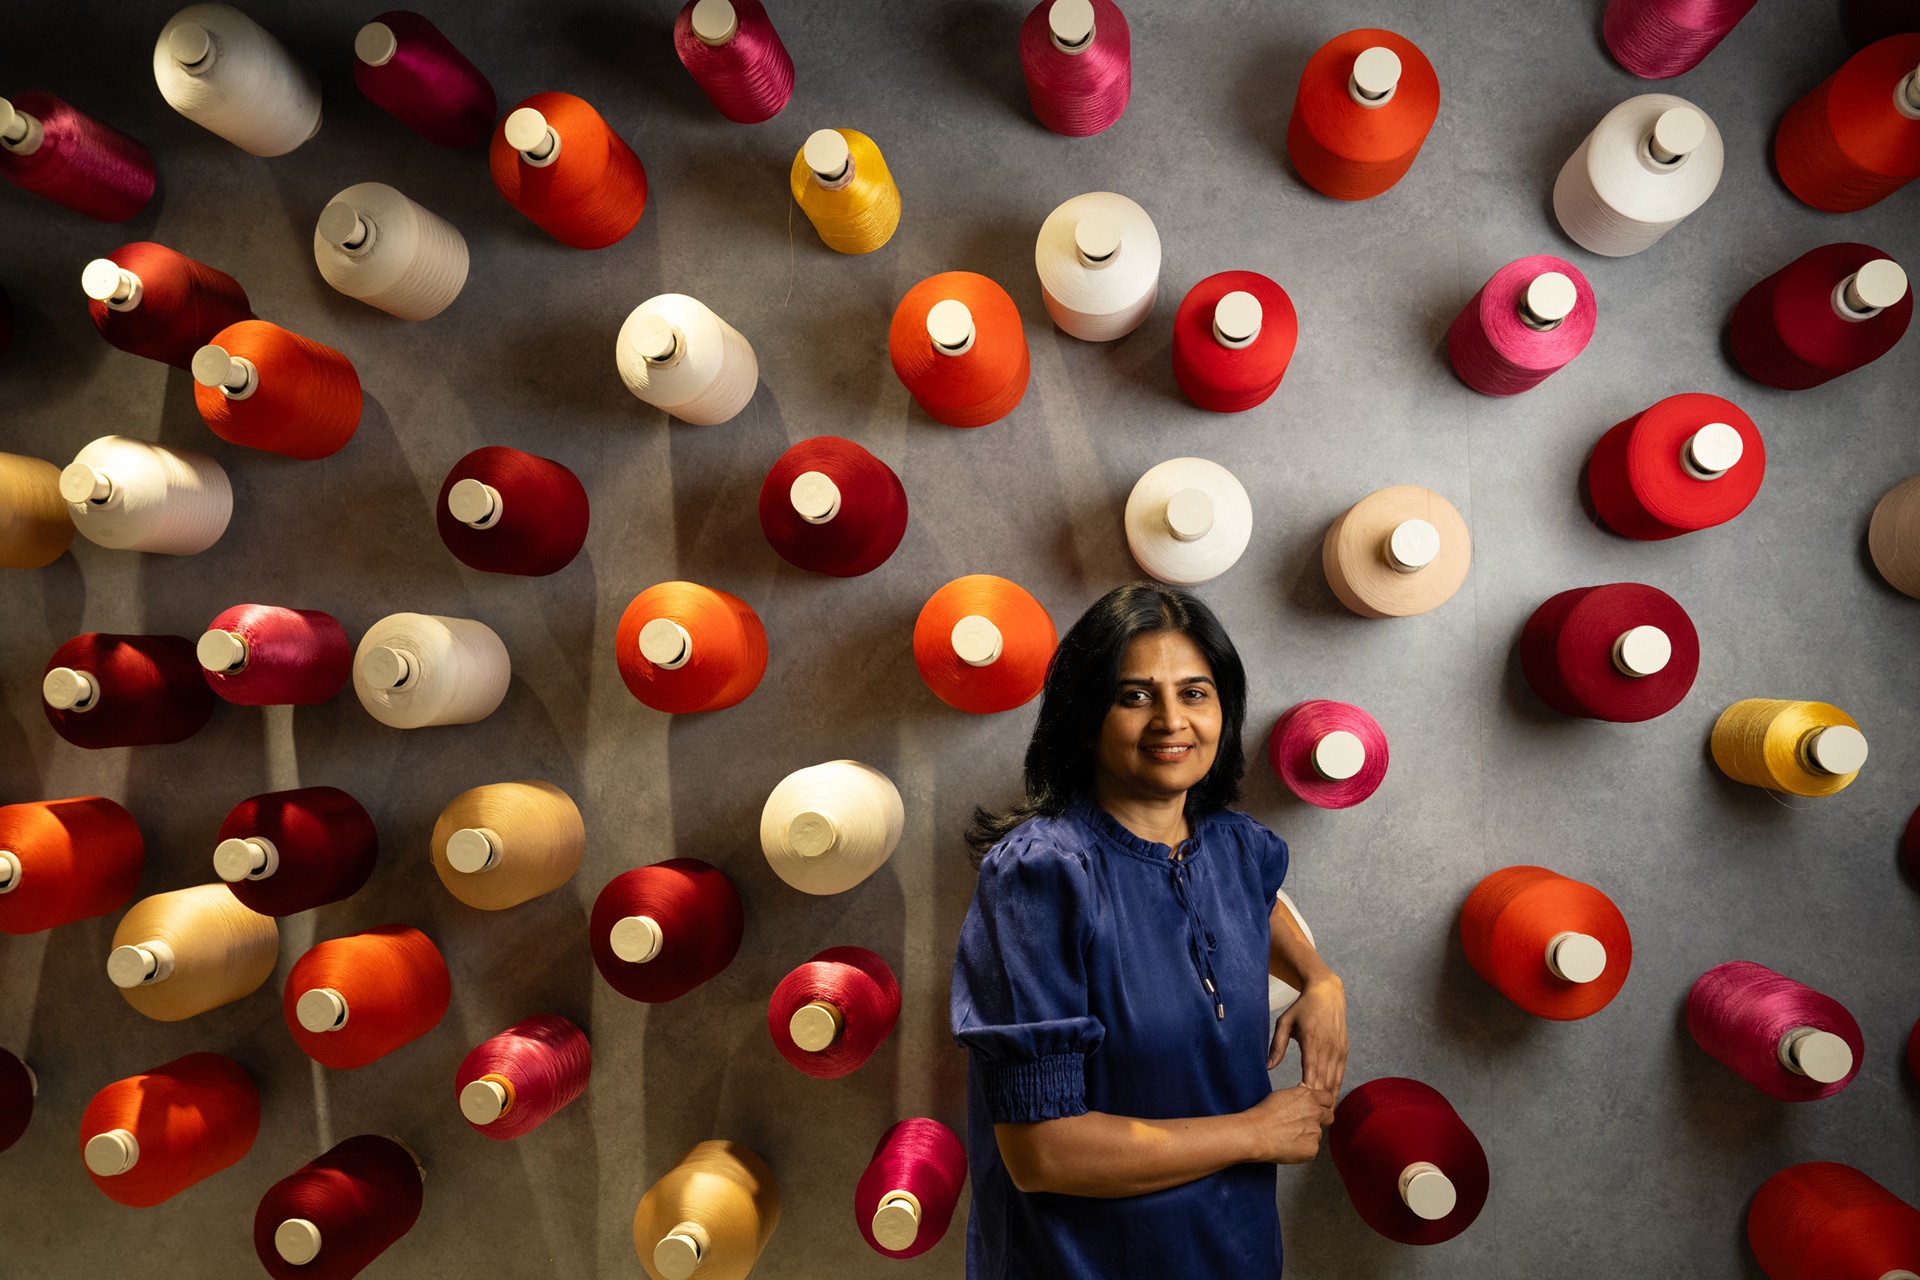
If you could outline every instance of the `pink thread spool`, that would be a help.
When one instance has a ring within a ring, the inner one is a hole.
[[[445,148],[468,148],[490,137],[497,109],[496,94],[485,76],[426,17],[408,10],[382,13],[360,29],[355,38],[354,79],[365,96],[428,141]]]
[[[1448,354],[1458,376],[1472,389],[1491,396],[1513,396],[1532,389],[1577,357],[1591,340],[1597,320],[1597,305],[1591,286],[1577,267],[1552,255],[1533,255],[1516,260],[1499,269],[1464,308],[1447,331]]]
[[[902,1001],[898,981],[882,957],[859,946],[828,948],[788,973],[775,988],[768,1006],[768,1027],[779,1053],[793,1066],[814,1078],[833,1079],[849,1074],[863,1065],[892,1032],[898,1020]]]
[[[497,1140],[511,1140],[530,1132],[581,1095],[587,1087],[593,1059],[586,1033],[565,1017],[543,1014],[529,1017],[478,1045],[465,1056],[456,1073],[455,1092],[462,1115],[477,1132]]]
[[[1034,113],[1046,129],[1076,138],[1096,134],[1115,124],[1125,110],[1131,93],[1130,32],[1123,12],[1109,0],[1043,0],[1024,19],[1019,38],[1020,59]]]
[[[681,62],[718,111],[732,123],[757,124],[775,116],[788,104],[794,89],[794,67],[791,59],[760,0],[689,0],[677,16],[674,27],[674,45]]]
[[[1701,1048],[1769,1096],[1785,1101],[1813,1101],[1844,1090],[1857,1073],[1865,1044],[1856,1020],[1839,1002],[1756,963],[1736,960],[1711,968],[1696,981],[1687,998],[1686,1019],[1689,1030]]]
[[[1751,9],[1756,0],[1610,0],[1603,22],[1603,36],[1616,61],[1631,73],[1646,79],[1664,79],[1680,75],[1698,65]]]
[[[239,705],[316,705],[333,699],[345,686],[352,674],[353,646],[340,622],[325,612],[243,603],[219,613],[195,644],[195,653],[208,685],[224,700]]]
[[[80,111],[51,94],[29,91],[9,100],[0,97],[0,174],[16,185],[100,222],[121,222],[143,211],[156,187],[156,172],[152,156],[142,144]]]
[[[1328,700],[1306,700],[1282,713],[1271,732],[1268,745],[1269,759],[1276,774],[1301,799],[1322,808],[1339,809],[1355,806],[1370,797],[1384,779],[1389,763],[1388,743],[1383,731],[1371,715],[1357,706]]]
[[[213,859],[215,872],[243,905],[262,915],[283,917],[349,898],[367,883],[375,866],[379,846],[372,818],[353,796],[337,788],[321,786],[265,793],[241,801],[221,824]]]
[[[896,1123],[883,1134],[855,1189],[854,1208],[855,1223],[869,1246],[889,1258],[904,1259],[917,1256],[937,1246],[947,1230],[967,1174],[966,1152],[958,1137],[940,1121],[912,1117]]]

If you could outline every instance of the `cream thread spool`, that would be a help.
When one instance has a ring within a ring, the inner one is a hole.
[[[354,656],[354,689],[365,709],[384,724],[403,729],[470,723],[488,717],[504,700],[511,678],[511,663],[505,645],[489,627],[475,620],[405,613],[384,617],[364,635]]]
[[[1150,315],[1157,293],[1162,250],[1157,230],[1145,210],[1127,197],[1109,192],[1092,192],[1072,198],[1055,209],[1044,222],[1036,241],[1035,262],[1047,308],[1057,326],[1074,337],[1097,342],[1119,339],[1135,329]]]
[[[1245,551],[1251,537],[1252,513],[1247,491],[1227,469],[1204,458],[1175,458],[1157,465],[1141,476],[1130,493],[1123,516],[1129,549],[1142,570],[1162,582],[1190,586],[1214,579],[1229,570]]]
[[[431,838],[433,866],[449,892],[465,904],[484,910],[503,910],[561,888],[577,872],[584,852],[585,827],[577,805],[561,788],[540,780],[482,785],[463,793],[448,804],[437,819]]]
[[[904,827],[904,806],[897,788],[881,771],[853,760],[839,760],[802,769],[786,776],[771,792],[761,815],[760,842],[770,867],[787,884],[809,894],[831,895],[857,886],[885,863],[897,846]]]
[[[1402,61],[1393,50],[1382,46],[1373,46],[1362,51],[1356,58],[1349,79],[1348,92],[1353,101],[1366,108],[1377,109],[1392,100],[1403,73]]]
[[[405,320],[425,320],[441,313],[458,297],[468,276],[469,261],[468,245],[456,227],[389,185],[364,182],[340,191],[323,209],[316,224],[312,249],[321,275],[336,290]]]
[[[69,547],[76,529],[60,487],[61,469],[40,458],[0,452],[0,568],[38,568],[56,561]]]
[[[1452,1182],[1438,1166],[1426,1161],[1416,1161],[1405,1167],[1400,1174],[1398,1186],[1401,1199],[1414,1214],[1426,1221],[1438,1221],[1452,1213],[1457,1203],[1457,1192]]]
[[[209,456],[118,436],[105,436],[88,443],[60,474],[59,489],[75,528],[92,542],[105,547],[178,555],[195,554],[213,545],[225,531],[232,512],[232,489],[224,470]]]
[[[661,294],[642,303],[624,321],[616,341],[616,363],[623,381],[633,396],[690,424],[715,425],[731,420],[749,403],[757,387],[759,366],[752,347],[746,338],[702,303],[683,294]]]
[[[550,167],[558,160],[563,143],[562,136],[552,128],[543,113],[533,107],[520,107],[509,115],[504,126],[504,135],[508,143],[518,151],[523,162],[534,168]]]
[[[1909,282],[1904,269],[1892,260],[1883,258],[1870,261],[1840,283],[1834,291],[1833,304],[1836,314],[1852,323],[1871,319],[1887,307],[1897,304],[1907,294]]]
[[[179,113],[256,156],[271,157],[291,152],[318,132],[322,120],[319,83],[274,36],[238,10],[223,4],[194,4],[175,14],[161,31],[152,56],[155,79],[166,101]]]
[[[1776,1051],[1779,1061],[1790,1071],[1823,1084],[1833,1084],[1845,1079],[1853,1071],[1854,1055],[1846,1041],[1837,1035],[1808,1026],[1800,1026],[1781,1034]]]
[[[157,1021],[179,1021],[250,995],[271,976],[278,957],[278,921],[245,908],[224,884],[213,883],[151,896],[135,904],[116,927],[107,964],[108,976],[130,1005]]]
[[[1585,984],[1596,980],[1606,971],[1607,955],[1604,944],[1592,936],[1572,931],[1564,931],[1549,939],[1543,958],[1550,971],[1562,980],[1578,984]]]
[[[1649,248],[1707,200],[1716,188],[1724,165],[1724,144],[1710,118],[1687,101],[1664,93],[1634,96],[1609,111],[1562,167],[1552,192],[1556,217],[1567,235],[1590,251],[1608,256],[1627,256]]]

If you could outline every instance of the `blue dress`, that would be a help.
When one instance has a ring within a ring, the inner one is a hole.
[[[968,1148],[973,1186],[967,1245],[968,1280],[1106,1280],[1137,1276],[1269,1280],[1282,1274],[1282,1247],[1273,1164],[1240,1164],[1181,1186],[1119,1200],[1020,1191],[1011,1183],[992,1127],[1097,1112],[1158,1119],[1237,1113],[1267,1097],[1269,913],[1289,865],[1286,843],[1247,815],[1225,810],[1193,821],[1186,858],[1172,863],[1168,846],[1142,840],[1082,796],[1062,816],[1024,822],[986,856],[961,934],[953,972],[951,1016],[954,1039],[969,1051]]]

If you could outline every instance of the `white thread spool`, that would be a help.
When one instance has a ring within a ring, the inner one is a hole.
[[[616,363],[623,382],[635,397],[691,424],[712,426],[730,420],[746,406],[757,388],[758,368],[753,348],[745,337],[701,302],[685,295],[664,293],[642,303],[624,321],[616,341]]]
[[[1423,1220],[1436,1221],[1446,1218],[1457,1205],[1457,1190],[1438,1166],[1426,1161],[1417,1161],[1403,1168],[1399,1180],[1399,1195],[1409,1209]]]
[[[324,279],[338,291],[405,320],[423,320],[439,314],[457,298],[465,283],[470,265],[467,244],[458,229],[389,185],[363,182],[337,193],[320,214],[313,238],[314,259]]]
[[[318,132],[322,119],[319,83],[276,38],[236,8],[222,4],[194,4],[175,14],[162,29],[153,54],[154,77],[164,98],[177,112],[256,156],[271,157],[291,152]]]
[[[855,887],[885,863],[898,844],[904,825],[904,806],[897,788],[881,771],[853,760],[838,760],[795,771],[772,790],[761,814],[760,837],[763,853],[774,872],[790,886],[812,895],[832,895]]]
[[[1188,586],[1210,581],[1235,565],[1249,543],[1252,523],[1251,503],[1243,486],[1231,472],[1209,460],[1188,457],[1168,460],[1148,470],[1133,487],[1125,508],[1124,522],[1129,549],[1142,570],[1162,582]]]
[[[353,675],[356,694],[367,711],[382,723],[399,729],[475,722],[489,716],[504,699],[511,679],[510,655],[498,635],[483,623],[469,619],[400,613],[379,620],[364,635],[356,651]]]
[[[1780,1037],[1776,1050],[1779,1061],[1792,1072],[1823,1084],[1833,1084],[1845,1079],[1854,1067],[1854,1055],[1849,1045],[1840,1036],[1808,1026],[1791,1028]]]
[[[1151,312],[1157,293],[1162,248],[1154,223],[1143,208],[1127,197],[1109,192],[1093,192],[1074,197],[1056,208],[1045,220],[1036,241],[1035,260],[1046,307],[1057,326],[1074,337],[1097,342],[1118,339],[1138,327]]]
[[[1724,146],[1718,130],[1704,112],[1681,98],[1665,94],[1647,94],[1628,99],[1607,113],[1561,168],[1552,194],[1556,218],[1568,236],[1592,252],[1608,256],[1627,256],[1647,249],[1704,203],[1716,189],[1724,164]]]
[[[232,513],[232,489],[224,470],[208,455],[119,436],[105,436],[86,444],[60,476],[60,490],[77,530],[91,541],[105,547],[177,555],[197,554],[213,545],[223,535]]]

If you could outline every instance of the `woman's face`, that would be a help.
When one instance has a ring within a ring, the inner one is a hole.
[[[1143,799],[1168,799],[1182,795],[1204,779],[1215,761],[1223,717],[1211,667],[1197,645],[1184,634],[1164,630],[1134,637],[1123,656],[1115,696],[1104,720],[1096,754],[1096,773],[1111,792]]]

